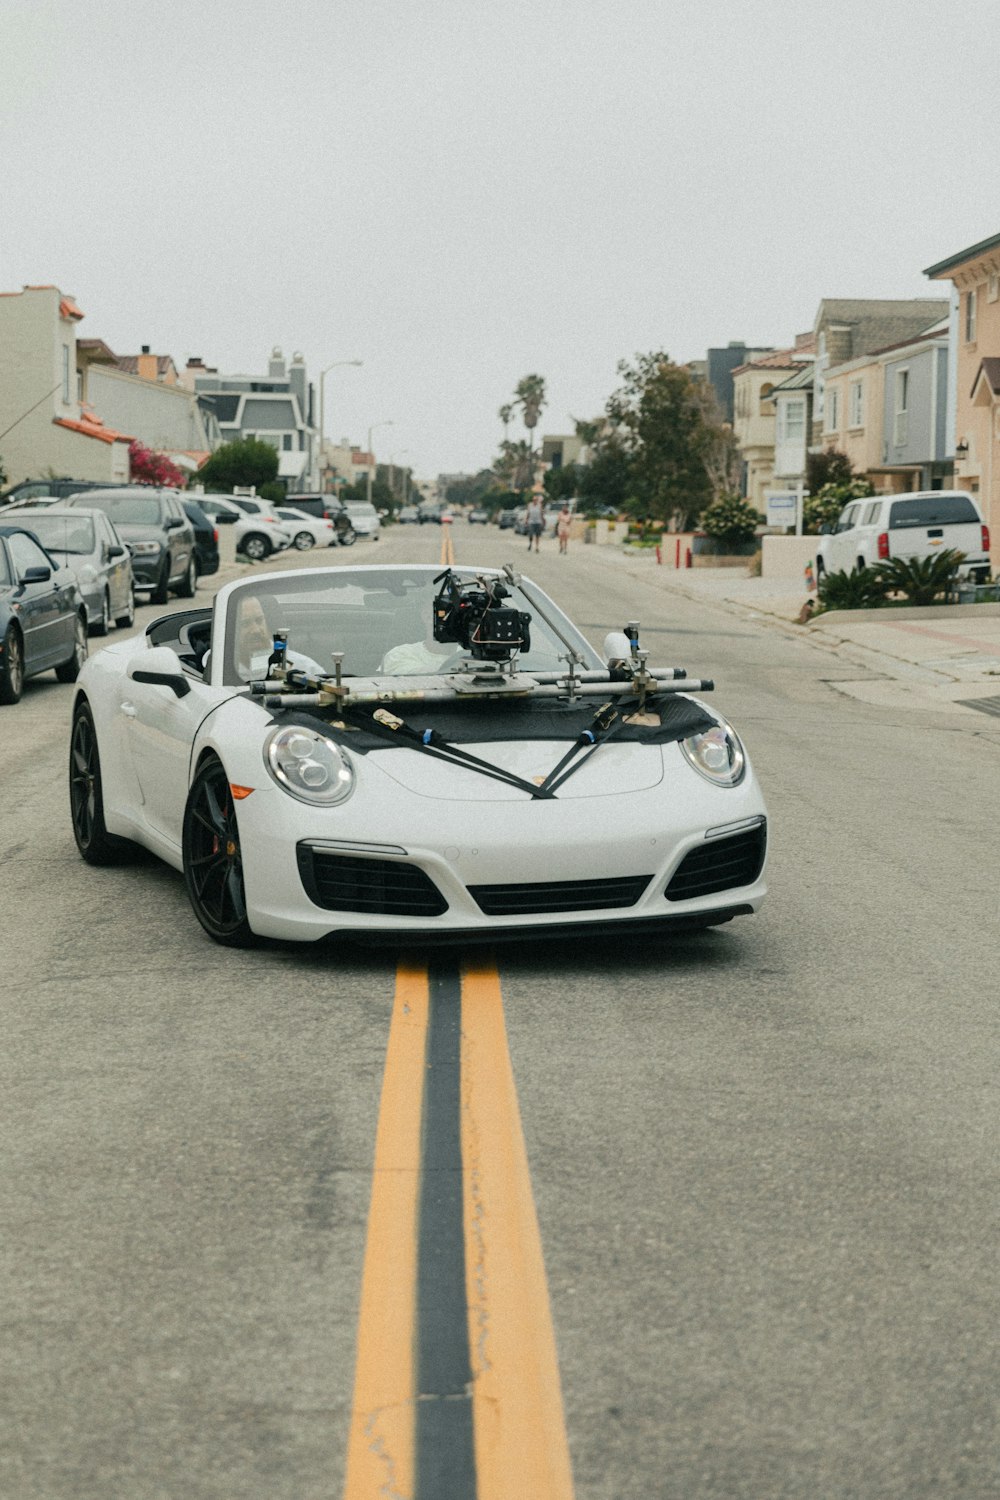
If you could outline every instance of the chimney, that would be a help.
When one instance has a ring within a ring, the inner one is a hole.
[[[269,377],[275,379],[284,379],[286,376],[286,366],[281,347],[275,346],[272,350],[269,362],[268,373]]]

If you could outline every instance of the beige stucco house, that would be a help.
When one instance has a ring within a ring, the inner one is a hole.
[[[0,433],[0,454],[8,487],[26,479],[54,476],[114,482],[129,479],[128,446],[132,436],[105,424],[90,405],[90,372],[95,367],[114,364],[115,356],[100,339],[77,339],[77,328],[84,315],[73,299],[54,285],[26,286],[18,293],[0,293]]]
[[[995,572],[1000,566],[1000,234],[970,247],[926,269],[925,274],[932,279],[952,281],[958,295],[957,322],[954,356],[955,382],[955,484],[978,496],[991,532],[991,561]]]
[[[773,486],[775,475],[776,408],[772,393],[775,388],[796,372],[811,365],[815,346],[810,334],[798,336],[794,347],[764,354],[734,369],[732,373],[734,410],[733,429],[745,468],[745,495],[763,514],[766,510],[766,491]]]

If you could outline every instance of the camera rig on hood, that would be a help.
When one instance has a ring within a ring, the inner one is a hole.
[[[497,577],[461,578],[450,568],[433,580],[440,587],[433,604],[433,635],[437,642],[458,644],[479,661],[509,662],[516,652],[527,652],[530,648],[530,614],[502,603],[511,593]]]

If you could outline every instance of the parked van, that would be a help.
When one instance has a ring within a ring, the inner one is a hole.
[[[852,500],[842,512],[834,528],[825,527],[817,548],[817,570],[820,575],[852,570],[895,559],[919,560],[932,556],[935,552],[956,549],[966,556],[958,572],[980,582],[990,579],[989,532],[975,497],[966,491],[927,491]]]

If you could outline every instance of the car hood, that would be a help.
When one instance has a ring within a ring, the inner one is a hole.
[[[120,523],[116,521],[114,526],[124,541],[157,541],[162,542],[164,538],[163,527],[155,525],[131,523]]]
[[[393,781],[416,795],[452,802],[523,801],[525,792],[475,771],[411,751],[392,750],[371,755],[373,760]],[[657,785],[663,780],[663,758],[661,746],[632,744],[603,745],[561,787],[556,795],[563,801],[644,791]],[[545,778],[565,755],[569,745],[564,741],[517,741],[462,744],[461,749],[495,766],[537,784]]]

